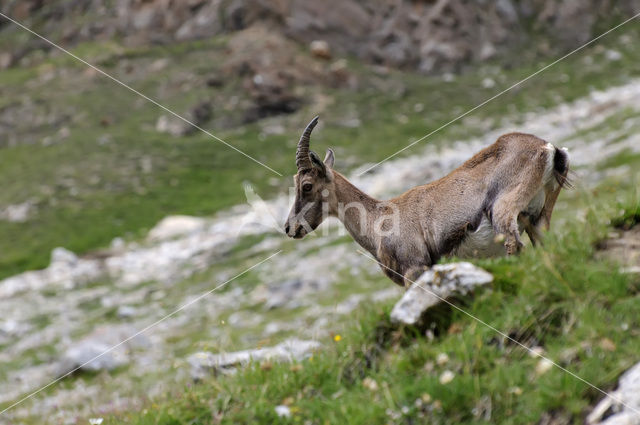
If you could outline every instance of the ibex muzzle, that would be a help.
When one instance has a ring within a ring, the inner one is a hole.
[[[448,175],[434,182],[413,188],[398,197],[385,201],[378,201],[356,188],[334,168],[334,152],[329,149],[323,162],[309,149],[310,135],[318,120],[317,116],[310,122],[299,141],[296,156],[298,171],[294,179],[296,191],[295,201],[285,225],[287,236],[301,238],[317,228],[327,216],[338,217],[355,240],[381,263],[384,273],[396,283],[404,285],[444,255],[471,257],[491,256],[503,253],[510,255],[518,253],[523,244],[519,238],[525,230],[534,246],[541,239],[540,229],[549,227],[552,211],[560,191],[567,183],[569,160],[568,153],[533,135],[521,133],[510,133],[502,136],[493,144],[482,150]]]

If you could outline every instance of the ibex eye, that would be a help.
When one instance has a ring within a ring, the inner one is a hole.
[[[304,192],[308,192],[312,189],[312,185],[308,183],[307,183],[303,185],[302,188]]]

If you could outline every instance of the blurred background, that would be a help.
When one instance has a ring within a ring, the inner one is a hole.
[[[332,146],[336,153],[336,168],[373,196],[384,198],[440,177],[507,131],[526,131],[570,149],[577,187],[560,195],[546,252],[529,249],[520,260],[484,260],[479,263],[497,276],[493,290],[467,302],[466,307],[559,356],[563,349],[576,351],[563,363],[611,390],[619,374],[638,360],[638,248],[640,137],[640,22],[633,20],[379,166],[360,173],[639,12],[637,0],[427,0],[423,1],[299,0],[3,0],[1,12],[269,167],[265,168],[5,18],[0,16],[0,363],[0,409],[5,408],[280,249],[284,251],[217,291],[3,414],[0,423],[83,423],[103,416],[108,423],[268,423],[277,419],[276,404],[290,408],[279,420],[315,423],[415,423],[428,415],[434,423],[500,423],[519,414],[511,423],[580,423],[602,394],[556,371],[539,380],[527,371],[536,360],[491,343],[491,332],[454,313],[437,341],[391,329],[373,367],[358,364],[371,343],[377,348],[380,325],[400,293],[331,221],[326,234],[292,242],[274,229],[286,216],[298,137],[312,116],[321,115],[310,146],[319,153]],[[318,349],[316,365],[257,366],[232,376],[202,371],[204,354],[272,346],[282,342]],[[441,386],[431,358],[446,351],[460,387]],[[511,365],[509,374],[496,365]]]

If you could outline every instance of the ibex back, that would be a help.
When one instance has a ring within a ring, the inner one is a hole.
[[[309,149],[310,135],[317,122],[317,116],[309,123],[298,144],[296,155],[297,174],[294,178],[296,189],[296,198],[285,225],[286,234],[293,238],[301,238],[315,229],[328,216],[338,217],[356,242],[376,257],[386,275],[397,284],[405,285],[445,255],[456,255],[462,257],[482,257],[518,253],[522,246],[521,233],[526,231],[533,245],[541,241],[540,228],[548,229],[553,208],[560,191],[566,185],[569,166],[568,153],[535,136],[521,133],[510,133],[502,136],[493,144],[482,150],[448,175],[434,182],[413,188],[398,197],[385,201],[376,200],[355,187],[342,175],[333,169],[334,153],[329,149],[323,162]]]

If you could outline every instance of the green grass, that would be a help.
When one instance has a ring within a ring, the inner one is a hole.
[[[624,230],[628,230],[634,226],[640,223],[640,201],[634,206],[624,209],[624,212],[620,216],[613,219],[612,224],[614,227],[619,228]]]
[[[327,337],[322,342],[324,346],[307,359],[295,364],[254,364],[232,376],[212,377],[196,385],[189,385],[163,396],[150,398],[141,411],[116,414],[106,423],[127,423],[139,425],[190,424],[297,423],[402,424],[424,423],[447,424],[463,423],[474,424],[535,424],[545,415],[561,418],[569,423],[581,424],[592,405],[603,397],[597,390],[556,367],[540,375],[535,370],[539,361],[513,342],[455,309],[442,309],[431,316],[435,339],[424,338],[424,329],[398,327],[388,321],[392,303],[360,307],[347,325],[335,325],[334,333],[341,336],[339,342]],[[574,221],[564,226],[561,231],[548,234],[544,249],[527,249],[518,258],[483,260],[478,263],[495,275],[490,288],[478,292],[458,305],[474,316],[529,347],[541,346],[546,356],[601,389],[608,391],[621,373],[638,360],[640,320],[636,310],[640,297],[640,281],[637,276],[621,274],[613,263],[596,258],[594,245],[609,232],[607,216],[617,210],[614,199],[608,197],[603,208],[590,207],[586,222]],[[280,404],[288,404],[293,415],[288,419],[278,419],[273,408]],[[625,200],[628,206],[621,218],[635,217],[637,204]],[[453,381],[443,384],[439,380],[446,369],[455,373]],[[450,358],[445,364],[437,364],[436,357],[444,352]],[[616,194],[636,196],[632,187],[626,187]],[[589,201],[590,195],[579,195],[576,204]],[[386,280],[380,276],[367,283],[373,285]],[[371,387],[371,379],[377,384],[377,389]]]
[[[157,133],[153,128],[162,111],[101,76],[87,77],[85,66],[59,54],[25,69],[11,69],[0,72],[1,102],[29,95],[39,110],[56,107],[71,117],[64,124],[71,134],[64,140],[49,126],[26,128],[20,134],[25,143],[4,148],[0,161],[0,206],[29,201],[36,203],[34,216],[26,223],[0,222],[0,260],[0,277],[48,265],[50,249],[61,245],[81,254],[105,246],[116,236],[137,238],[167,214],[208,215],[244,201],[242,181],[250,181],[264,198],[283,192],[290,183],[289,177],[281,178],[201,133],[179,138]],[[360,80],[362,88],[355,92],[305,87],[308,96],[319,91],[333,99],[333,105],[321,113],[325,127],[314,135],[313,148],[320,151],[329,146],[336,148],[338,169],[346,171],[367,162],[378,161],[545,65],[539,62],[501,72],[498,63],[488,63],[447,83],[440,78],[394,72],[389,76],[373,76],[367,67],[349,60],[349,67]],[[133,86],[182,114],[200,100],[209,99],[214,105],[214,119],[206,127],[241,150],[288,176],[294,172],[293,155],[298,134],[309,117],[317,113],[312,104],[285,120],[287,134],[261,137],[257,124],[219,131],[220,119],[235,114],[225,106],[232,93],[243,93],[240,78],[227,75],[224,88],[206,88],[206,77],[220,71],[220,63],[210,59],[224,55],[225,38],[146,49],[127,49],[115,43],[82,43],[73,51],[90,59]],[[449,139],[482,134],[482,125],[498,126],[502,117],[557,104],[561,100],[574,100],[594,88],[603,88],[639,75],[640,48],[635,44],[620,45],[620,35],[635,36],[638,31],[631,24],[594,47],[576,54],[474,113],[475,123],[454,124],[403,154],[416,153],[426,143],[446,144]],[[364,124],[356,129],[339,127],[340,118],[355,112]],[[156,73],[139,72],[156,59],[171,58],[166,69]],[[167,79],[179,83],[181,72],[190,72],[194,78],[190,91],[180,90],[180,84],[166,84]],[[404,91],[379,89],[373,80],[402,82]],[[624,55],[617,63],[603,60],[605,48],[615,48]],[[488,76],[496,80],[496,87],[484,88],[480,82]],[[40,75],[56,70],[51,81],[39,82]],[[145,173],[141,158],[149,159],[153,169]],[[47,147],[39,143],[48,136],[54,142]],[[591,57],[594,63],[584,66],[585,57]],[[422,112],[415,112],[417,103],[423,104]],[[135,71],[127,73],[127,64]]]

